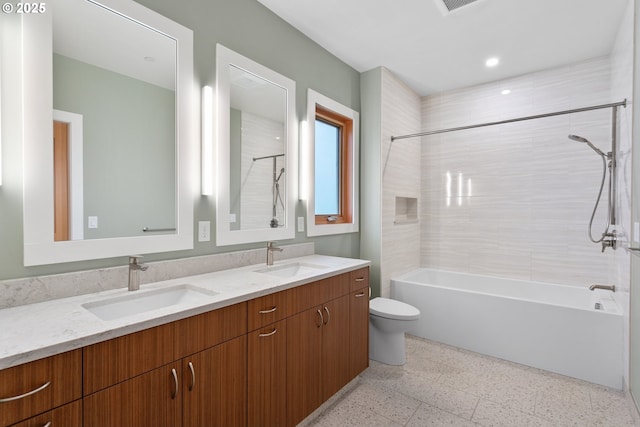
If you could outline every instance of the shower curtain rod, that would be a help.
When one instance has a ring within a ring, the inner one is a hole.
[[[430,131],[398,136],[392,136],[391,141],[431,135],[450,132],[470,129],[489,126],[504,124],[521,121],[544,118],[548,117],[568,114],[588,111],[607,108],[616,108],[620,106],[626,107],[627,100],[626,97],[623,101],[619,102],[594,106],[561,111],[524,117],[510,119],[499,121],[459,127]]]
[[[259,157],[254,157],[253,160],[254,161],[271,158],[274,158],[283,156],[285,155],[284,153],[282,154],[271,155]]]

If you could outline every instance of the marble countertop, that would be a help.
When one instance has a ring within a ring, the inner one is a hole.
[[[309,255],[275,262],[272,268],[294,263],[313,264],[316,268],[291,277],[280,277],[255,271],[265,269],[266,265],[262,264],[249,266],[141,285],[140,290],[132,293],[125,288],[77,296],[10,308],[0,309],[0,369],[6,368],[82,347],[241,302],[367,266],[371,262],[362,260],[318,255]],[[213,293],[197,299],[108,321],[103,320],[83,307],[84,304],[121,297],[134,296],[185,284]]]

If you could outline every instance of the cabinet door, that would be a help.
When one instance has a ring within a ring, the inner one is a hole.
[[[82,400],[78,400],[48,412],[31,418],[18,424],[14,424],[12,427],[40,427],[44,426],[57,427],[82,427]]]
[[[180,425],[181,419],[181,404],[182,400],[179,386],[180,364],[171,364],[159,368],[93,394],[84,397],[84,427],[121,427],[126,426],[147,427],[175,427]]]
[[[88,346],[83,349],[83,382],[84,386],[83,390],[85,395],[116,384],[170,363],[174,361],[174,324],[170,323]]]
[[[286,380],[287,342],[286,319],[257,330],[248,335],[248,427],[278,427],[286,424]]]
[[[322,403],[321,386],[322,320],[321,307],[315,307],[302,312],[287,319],[287,426],[294,426],[301,421]]]
[[[350,320],[349,311],[349,296],[346,295],[342,297],[331,301],[323,305],[322,310],[324,319],[324,323],[322,329],[322,365],[321,369],[322,383],[322,400],[323,402],[329,398],[350,381],[349,371],[349,324]]]
[[[247,339],[245,335],[183,359],[183,427],[212,427],[219,426],[223,427],[246,426],[246,375]]]
[[[349,310],[350,320],[349,324],[350,336],[349,354],[350,356],[350,378],[352,379],[368,367],[369,363],[368,353],[369,349],[369,287],[358,289],[350,294],[350,306]]]

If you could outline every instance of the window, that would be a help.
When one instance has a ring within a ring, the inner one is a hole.
[[[309,89],[307,121],[309,125],[308,143],[303,154],[306,158],[306,165],[309,172],[306,177],[309,181],[306,186],[307,212],[308,236],[354,232],[358,231],[357,210],[357,171],[358,149],[358,113]]]
[[[314,178],[315,188],[315,224],[342,223],[352,222],[352,201],[350,197],[351,183],[351,153],[353,120],[316,105],[316,111],[314,143],[315,174]]]

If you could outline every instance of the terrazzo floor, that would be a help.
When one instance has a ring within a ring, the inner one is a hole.
[[[550,426],[610,427],[640,426],[633,418],[630,406],[624,393],[582,381],[490,357],[407,335],[407,364],[400,367],[390,366],[371,361],[368,369],[360,375],[356,385],[318,415],[309,425],[320,427],[371,426],[391,427],[404,426],[492,426],[511,427]]]

